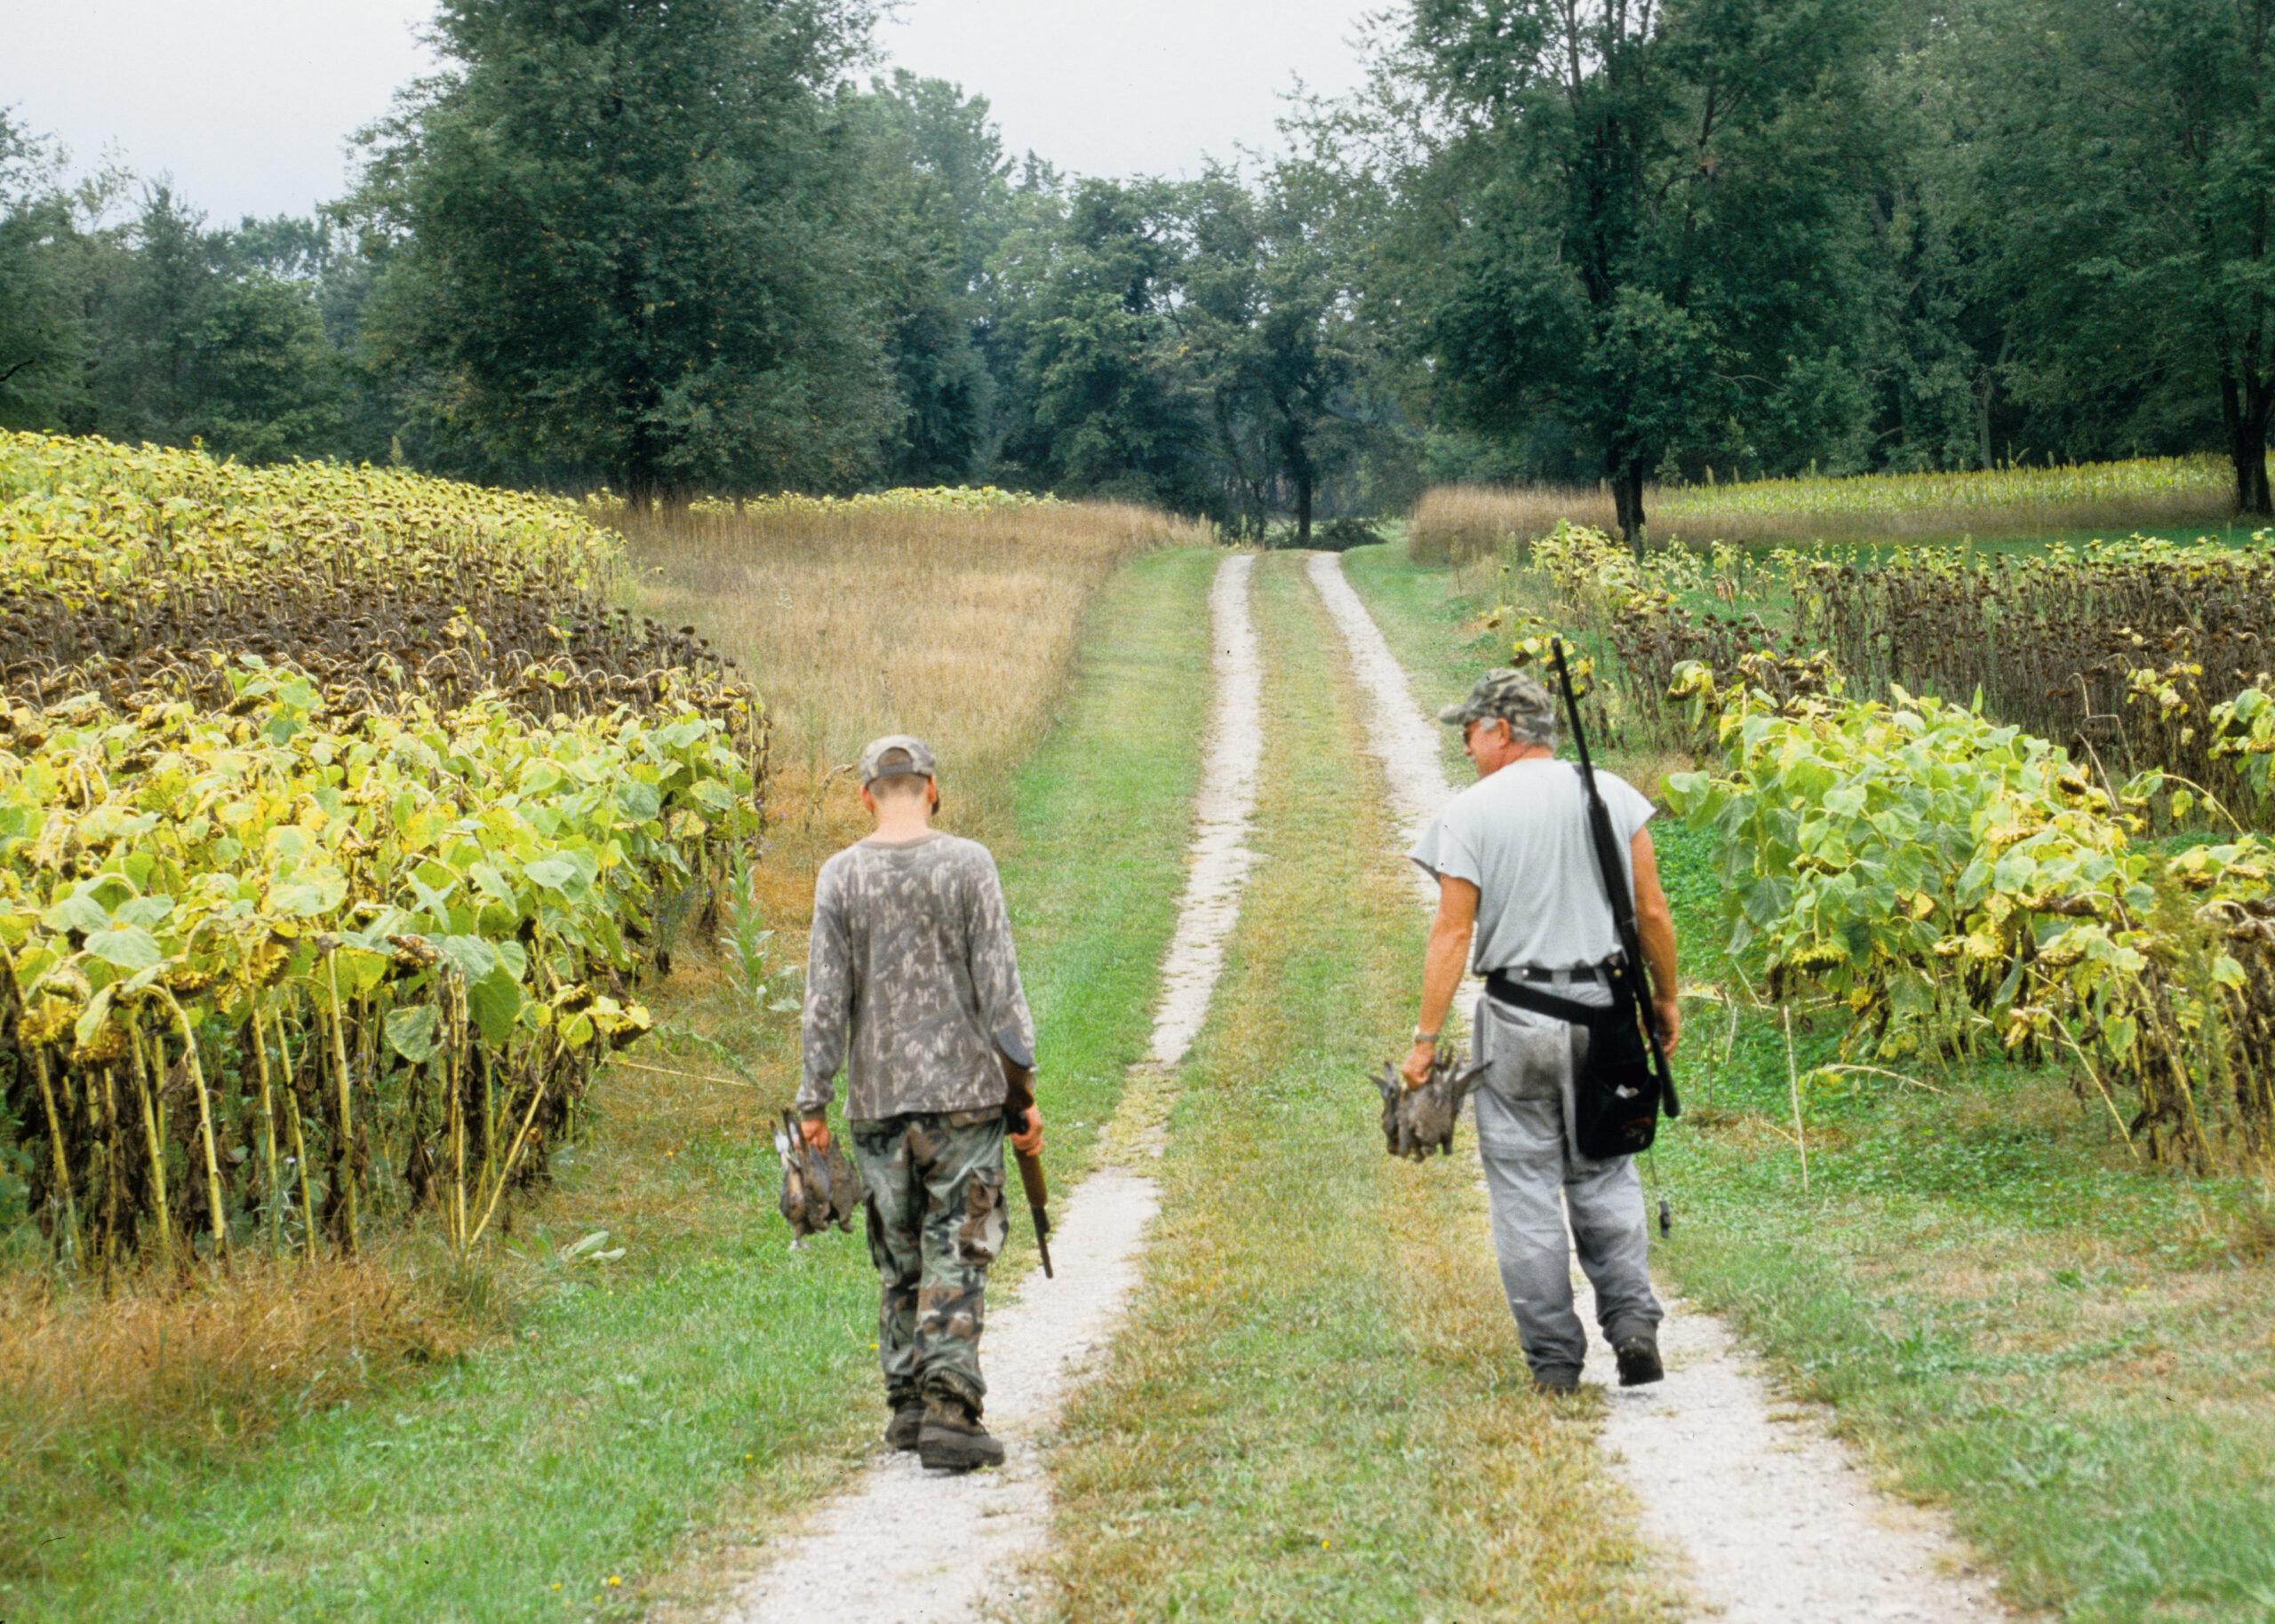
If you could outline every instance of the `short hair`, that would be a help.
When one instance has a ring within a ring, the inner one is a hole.
[[[867,786],[873,795],[879,799],[900,799],[913,792],[920,794],[932,780],[930,775],[906,769],[907,762],[895,763],[888,760],[885,764],[889,770],[876,778]],[[889,769],[897,765],[905,770],[894,771]]]

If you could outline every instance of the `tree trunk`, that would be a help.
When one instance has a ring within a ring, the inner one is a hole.
[[[656,393],[644,378],[627,383],[624,411],[630,423],[625,450],[626,497],[632,511],[645,513],[654,510],[663,492],[662,447],[648,410]]]
[[[1645,517],[1643,504],[1644,460],[1640,455],[1612,461],[1607,474],[1614,498],[1616,520],[1623,539],[1640,561],[1643,556]]]
[[[1308,466],[1297,468],[1294,475],[1297,500],[1297,545],[1306,550],[1311,545],[1313,499],[1313,481]]]
[[[2239,379],[2224,370],[2221,381],[2223,418],[2230,440],[2230,454],[2234,472],[2237,509],[2240,513],[2256,516],[2275,516],[2275,504],[2271,504],[2266,458],[2266,448],[2271,418],[2275,418],[2275,378]]]

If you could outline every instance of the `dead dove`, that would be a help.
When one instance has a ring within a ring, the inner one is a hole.
[[[1433,1150],[1449,1154],[1464,1100],[1487,1068],[1481,1063],[1460,1069],[1452,1051],[1441,1049],[1434,1055],[1427,1081],[1419,1089],[1407,1090],[1395,1062],[1385,1062],[1380,1075],[1372,1079],[1384,1100],[1382,1124],[1388,1154],[1422,1161]]]

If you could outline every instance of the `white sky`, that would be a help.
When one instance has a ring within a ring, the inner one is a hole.
[[[179,197],[221,226],[247,214],[305,213],[345,190],[348,136],[385,112],[395,90],[434,65],[414,36],[434,9],[423,0],[0,0],[0,102],[21,128],[61,139],[82,171],[108,151],[146,179],[171,174]],[[1357,83],[1354,25],[1382,0],[908,0],[876,36],[890,61],[986,97],[1010,154],[1032,150],[1065,171],[1095,175],[1197,174],[1204,155],[1233,159],[1237,146],[1272,149],[1282,97],[1297,74],[1315,92],[1337,92]]]

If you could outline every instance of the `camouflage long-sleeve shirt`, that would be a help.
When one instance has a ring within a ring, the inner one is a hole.
[[[978,842],[937,832],[914,841],[889,845],[866,840],[834,855],[822,868],[817,884],[802,1024],[803,1071],[797,1103],[802,1114],[818,1115],[830,1102],[841,1063],[850,1073],[845,1113],[852,1121],[871,1120],[908,1112],[975,1110],[1002,1103],[1006,1090],[994,1034],[1009,1030],[1031,1054],[1034,1031],[1019,977],[1002,888],[992,856]]]

